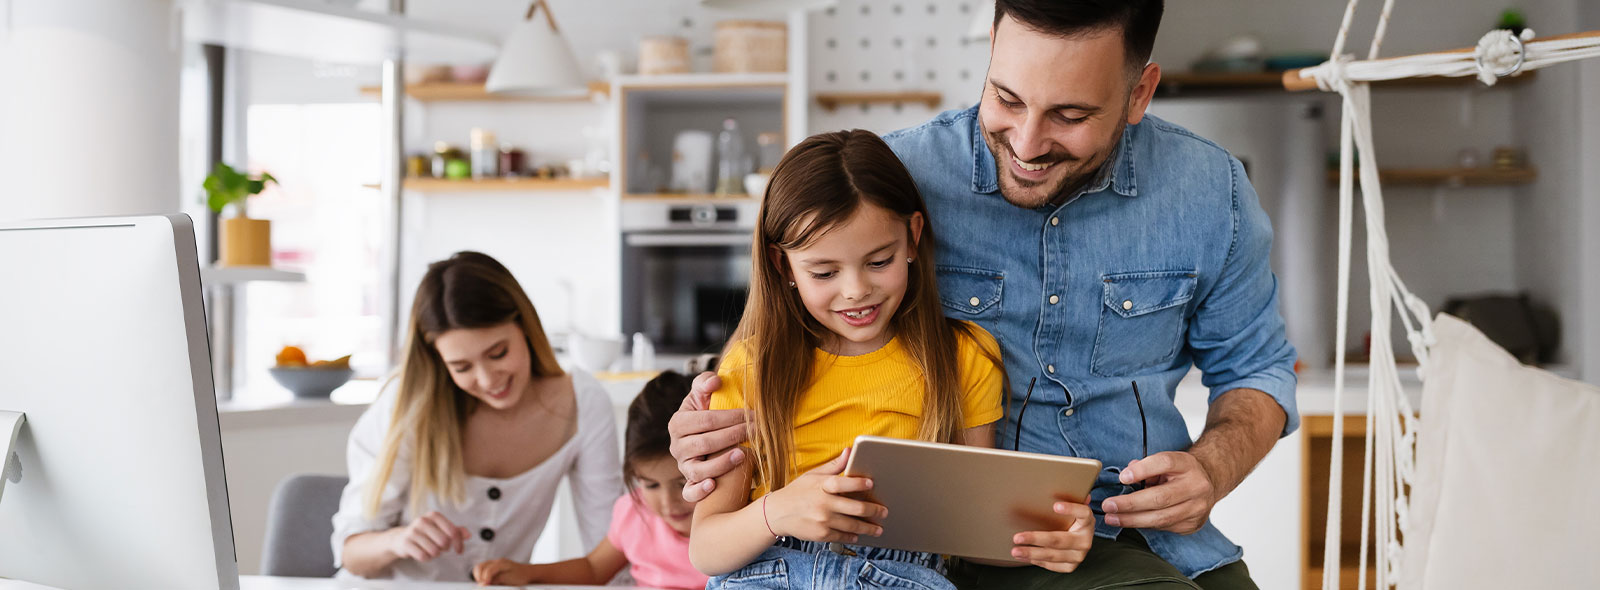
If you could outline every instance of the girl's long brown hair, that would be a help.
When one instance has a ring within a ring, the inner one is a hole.
[[[921,212],[924,222],[902,303],[888,326],[894,336],[898,337],[927,381],[918,439],[939,442],[954,442],[961,428],[961,393],[956,366],[958,332],[970,333],[969,325],[945,317],[938,297],[934,261],[934,236],[924,204],[909,173],[888,146],[875,134],[860,129],[813,135],[790,150],[774,169],[763,201],[753,241],[750,295],[732,346],[743,346],[750,362],[730,370],[743,371],[744,397],[753,414],[751,439],[759,481],[769,491],[785,486],[794,468],[793,423],[802,394],[812,382],[813,352],[831,333],[806,311],[796,290],[789,288],[783,251],[806,247],[826,232],[847,222],[864,204],[888,210],[906,221],[906,239],[911,242],[910,218]]]
[[[515,321],[523,333],[529,349],[533,377],[563,376],[533,305],[512,274],[491,256],[466,250],[429,266],[416,291],[400,370],[397,402],[365,500],[368,517],[375,515],[402,447],[411,449],[410,507],[418,512],[425,497],[432,495],[459,503],[464,499],[464,473],[461,440],[464,421],[482,402],[457,388],[432,341],[446,330],[484,328]]]

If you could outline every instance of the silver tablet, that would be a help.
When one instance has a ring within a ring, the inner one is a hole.
[[[881,537],[862,536],[857,544],[947,555],[1012,561],[1013,536],[1019,532],[1063,529],[1067,519],[1053,511],[1055,501],[1086,502],[1102,464],[1095,460],[861,435],[856,438],[844,475],[872,478],[874,488],[860,497],[888,507],[888,517],[881,522],[884,531]]]

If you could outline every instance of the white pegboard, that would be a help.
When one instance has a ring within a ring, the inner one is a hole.
[[[970,107],[980,96],[989,53],[987,39],[975,40],[965,38],[976,13],[988,0],[840,0],[835,7],[811,13],[808,25],[808,81],[811,92],[865,92],[934,91],[943,94],[940,106],[931,109],[922,104],[900,104],[842,105],[831,113],[810,100],[810,129],[812,133],[837,129],[860,128],[882,133],[923,123],[939,111]]]

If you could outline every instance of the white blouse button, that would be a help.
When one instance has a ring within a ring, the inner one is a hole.
[[[1125,300],[1122,304],[1122,308],[1125,310],[1130,310],[1133,306],[1133,302],[1130,300]]]
[[[982,301],[977,297],[971,297],[969,300],[970,305],[974,306],[978,306]]]

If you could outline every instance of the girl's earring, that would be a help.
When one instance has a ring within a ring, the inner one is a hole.
[[[793,281],[789,281],[788,284],[788,286],[792,288],[795,287],[796,287],[796,283]]]
[[[908,264],[910,264],[914,262],[914,259],[908,257],[906,260]]]

